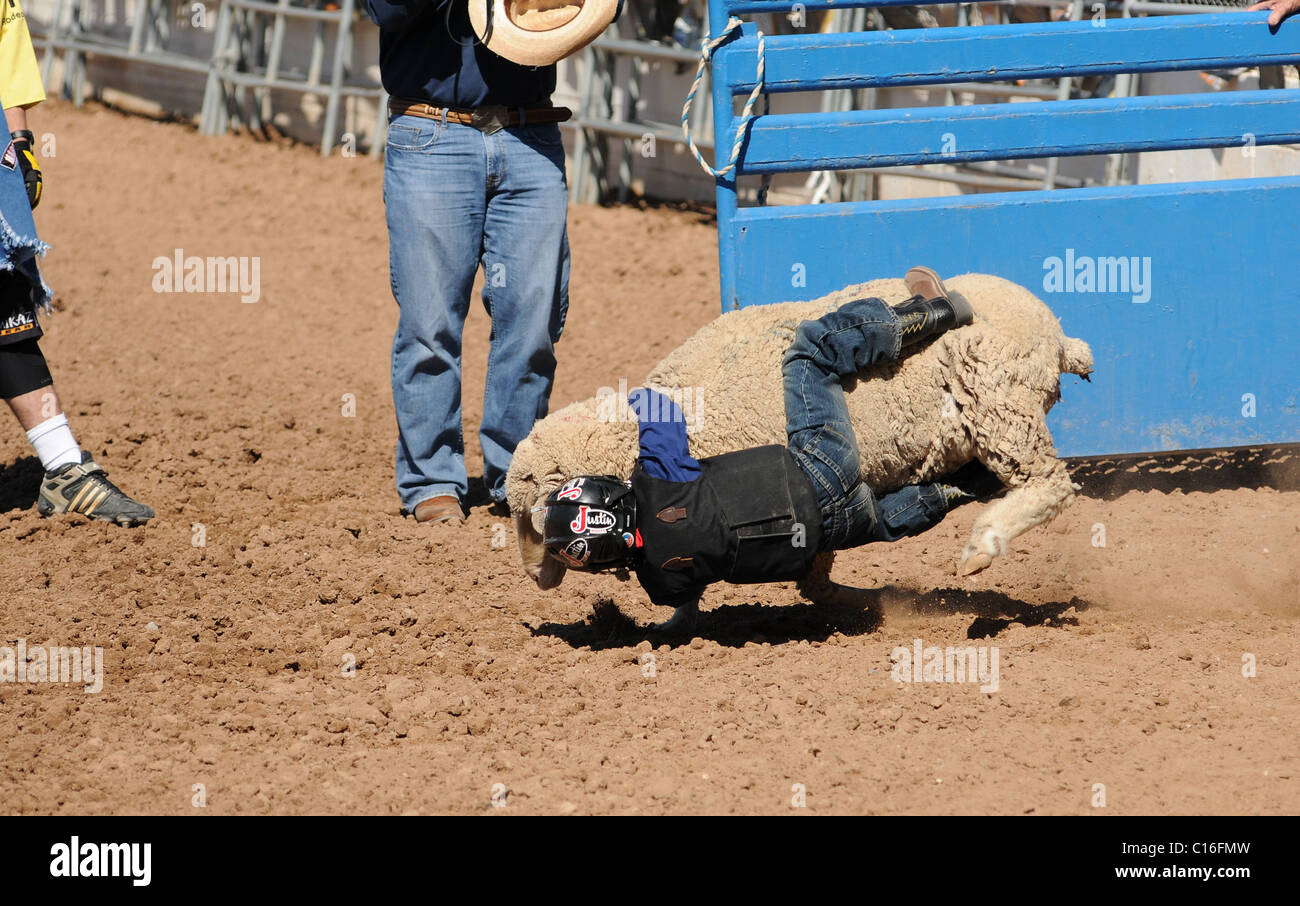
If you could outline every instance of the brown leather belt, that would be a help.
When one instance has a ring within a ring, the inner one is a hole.
[[[389,112],[392,117],[407,115],[459,123],[470,126],[489,134],[511,126],[557,123],[569,120],[573,112],[567,107],[525,108],[510,108],[503,106],[486,106],[469,109],[443,108],[422,102],[399,98],[389,98]]]

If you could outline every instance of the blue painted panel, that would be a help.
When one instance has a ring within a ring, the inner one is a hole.
[[[1147,97],[911,108],[761,116],[752,123],[742,161],[742,173],[770,173],[828,169],[837,170],[914,164],[1013,159],[1245,145],[1248,139],[1259,145],[1300,142],[1300,90],[1152,96]]]
[[[1300,373],[1296,316],[1300,309],[1300,255],[1288,255],[1297,238],[1300,177],[782,208],[738,208],[734,176],[716,180],[723,308],[817,295],[924,262],[950,274],[973,270],[996,273],[1032,288],[1060,315],[1067,333],[1090,341],[1099,367],[1092,386],[1064,379],[1064,402],[1050,416],[1061,453],[1081,455],[1300,441]],[[753,124],[739,170],[752,173],[1242,144],[1248,133],[1256,144],[1300,141],[1299,92],[1236,92],[1193,96],[759,117]],[[1269,34],[1263,13],[1207,16],[1045,24],[841,35],[774,36],[768,39],[768,91],[1051,77],[1067,73],[1146,72],[1295,61],[1300,55],[1300,18]],[[748,24],[714,56],[714,110],[731,111],[732,96],[750,91],[755,70],[755,27]],[[1123,256],[1141,278],[1120,289],[1045,284],[1049,271]],[[769,0],[710,0],[711,33],[720,35],[732,13],[785,11],[795,3]],[[737,124],[726,113],[714,119],[717,148],[730,149]],[[805,9],[912,4],[907,0],[868,2],[805,0]],[[806,286],[791,285],[794,265],[802,265]]]
[[[764,90],[773,93],[819,89],[1050,78],[1072,75],[1216,69],[1242,65],[1273,65],[1300,61],[1300,18],[1288,20],[1273,33],[1266,26],[1268,12],[1106,20],[1104,28],[1090,21],[956,28],[937,28],[822,34],[766,35]],[[753,88],[758,40],[752,29],[725,47],[736,93],[747,93]]]
[[[1053,435],[1063,456],[1300,441],[1300,255],[1290,253],[1300,236],[1295,224],[1300,205],[1300,177],[1277,179],[1020,193],[854,204],[740,209],[719,241],[734,251],[735,291],[723,307],[820,296],[851,283],[902,272],[913,264],[926,263],[947,274],[975,271],[994,273],[1031,288],[1057,312],[1066,333],[1091,343],[1098,368],[1090,386],[1070,376],[1062,380],[1063,403],[1052,412]],[[1047,291],[1044,284],[1049,259],[1074,260],[1120,257],[1137,258],[1149,280],[1133,282],[1122,292]],[[803,264],[807,286],[792,286],[792,267]],[[1244,395],[1255,397],[1255,417],[1243,417]]]
[[[931,2],[917,2],[917,0],[710,0],[710,8],[721,11],[725,15],[741,15],[749,13],[788,13],[798,2],[807,10],[842,9],[869,7],[912,6],[937,6],[954,5],[968,0],[931,0]]]

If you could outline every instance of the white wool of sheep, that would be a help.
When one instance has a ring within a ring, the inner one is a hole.
[[[1051,310],[1029,290],[994,275],[968,274],[945,281],[949,290],[963,295],[975,310],[975,323],[949,332],[891,365],[866,370],[844,384],[860,450],[864,481],[881,493],[938,477],[979,459],[1013,490],[984,509],[960,558],[963,573],[985,568],[1017,534],[1052,518],[1073,500],[1073,487],[1052,443],[1044,415],[1058,400],[1061,373],[1087,375],[1092,369],[1091,351],[1083,341],[1066,337]],[[691,452],[697,459],[760,445],[786,442],[781,362],[800,322],[816,318],[852,300],[873,296],[895,305],[910,296],[902,279],[886,279],[850,286],[815,301],[755,306],[722,314],[663,359],[642,383],[670,394],[692,389],[699,409],[690,436]],[[635,417],[609,419],[609,401],[594,398],[572,404],[540,420],[516,451],[506,482],[507,500],[516,519],[526,569],[536,578],[540,562],[538,522],[527,515],[567,478],[584,474],[631,476],[639,448]]]

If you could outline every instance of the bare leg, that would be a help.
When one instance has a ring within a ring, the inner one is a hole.
[[[6,400],[11,410],[23,429],[28,430],[63,412],[53,386],[49,385]]]

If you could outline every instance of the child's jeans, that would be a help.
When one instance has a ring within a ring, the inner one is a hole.
[[[938,485],[914,485],[877,497],[861,479],[860,456],[840,378],[872,366],[898,359],[901,347],[897,316],[881,299],[856,300],[818,319],[801,323],[782,363],[789,449],[814,485],[823,518],[823,549],[846,549],[874,541],[892,541],[924,531],[940,521],[948,509]]]

